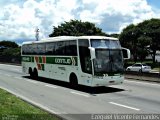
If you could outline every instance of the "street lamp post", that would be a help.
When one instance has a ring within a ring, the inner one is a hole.
[[[36,41],[39,41],[39,29],[38,26],[35,30],[36,34],[35,32]]]

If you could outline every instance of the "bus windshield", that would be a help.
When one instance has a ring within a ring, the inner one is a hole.
[[[121,49],[121,46],[119,41],[117,40],[104,39],[100,40],[102,39],[91,39],[91,46],[95,48],[99,48],[112,49]]]
[[[94,74],[99,76],[100,74],[100,76],[104,74],[112,75],[117,74],[123,73],[124,70],[123,65],[123,59],[122,50],[120,49],[121,47],[118,40],[102,40],[104,41],[98,40],[92,40],[91,43],[92,47],[96,48],[95,49],[96,55],[96,59],[93,60],[94,68]]]

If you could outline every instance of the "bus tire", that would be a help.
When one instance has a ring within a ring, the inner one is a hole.
[[[77,76],[73,73],[71,73],[70,78],[69,77],[71,87],[75,87],[74,88],[78,86],[78,81]]]
[[[33,78],[33,74],[31,66],[28,71],[28,73],[29,73],[31,78]]]
[[[139,69],[139,72],[142,73],[142,69]]]
[[[38,72],[36,68],[34,68],[33,73],[33,78],[37,80],[38,80]]]
[[[127,70],[127,71],[131,71],[129,67]]]

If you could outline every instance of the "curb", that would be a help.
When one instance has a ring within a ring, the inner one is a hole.
[[[128,76],[128,74],[126,75],[125,76],[126,79],[131,79],[143,81],[154,82],[160,83],[160,77],[155,77],[147,76],[137,75],[133,75],[129,74]]]

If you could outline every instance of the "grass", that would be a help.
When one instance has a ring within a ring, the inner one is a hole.
[[[0,90],[0,120],[59,120],[59,118],[40,109],[27,103],[13,95],[1,89]]]
[[[160,68],[154,68],[152,69],[160,72]]]

